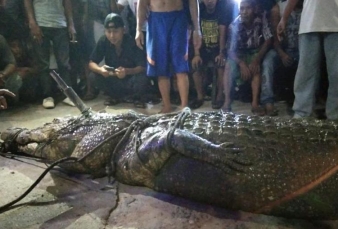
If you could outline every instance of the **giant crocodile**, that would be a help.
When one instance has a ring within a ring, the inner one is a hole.
[[[4,152],[23,152],[32,156],[42,158],[48,162],[53,162],[65,157],[77,158],[77,162],[65,162],[59,166],[74,173],[89,173],[95,175],[113,175],[117,181],[130,185],[145,186],[160,192],[164,192],[198,201],[223,207],[229,209],[294,218],[338,219],[338,160],[337,131],[338,123],[331,121],[307,120],[288,120],[277,118],[240,115],[218,112],[199,112],[191,113],[187,110],[180,114],[172,114],[148,116],[133,112],[117,115],[102,113],[97,113],[84,116],[59,118],[36,129],[9,128],[1,134],[1,138],[4,142]]]

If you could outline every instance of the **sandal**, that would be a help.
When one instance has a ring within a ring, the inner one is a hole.
[[[134,102],[134,106],[137,108],[142,108],[142,109],[146,108],[146,107],[145,103],[142,102],[138,100],[135,100]]]
[[[104,105],[109,106],[111,106],[119,104],[121,102],[117,99],[111,98],[109,98],[105,100]]]
[[[133,97],[129,96],[130,97],[126,97],[122,99],[122,102],[125,103],[134,103],[134,101]]]
[[[204,100],[203,99],[199,100],[200,99],[196,99],[192,101],[189,105],[190,108],[192,109],[196,109],[200,107],[204,104]]]
[[[212,103],[212,109],[220,109],[223,105],[224,102],[222,101],[214,101],[216,102]]]
[[[273,111],[266,111],[266,115],[269,116],[273,117],[274,116],[278,116],[278,110],[276,109],[271,110]]]
[[[265,109],[264,109],[261,107],[252,107],[251,112],[254,114],[252,115],[263,116],[265,115]]]
[[[267,104],[265,107],[265,112],[267,116],[272,116],[270,117],[274,116],[277,116],[278,114],[278,110],[271,104]]]
[[[221,107],[221,111],[224,113],[232,112],[232,108],[230,107]]]
[[[95,98],[98,96],[92,93],[88,93],[84,95],[82,99],[85,101],[87,101],[95,99]]]
[[[212,100],[211,96],[205,95],[204,97],[204,101],[211,101]]]

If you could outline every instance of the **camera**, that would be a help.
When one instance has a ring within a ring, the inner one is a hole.
[[[111,72],[115,72],[115,68],[113,67],[106,66],[104,67],[107,71]]]

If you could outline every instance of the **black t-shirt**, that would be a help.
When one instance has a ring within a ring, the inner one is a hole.
[[[256,0],[258,4],[261,8],[264,12],[265,11],[269,12],[273,7],[274,6],[276,5],[277,1],[278,0]]]
[[[0,36],[0,71],[3,71],[8,64],[14,64],[15,66],[16,62],[15,59],[5,39],[1,34]]]
[[[210,49],[218,49],[219,45],[219,31],[218,27],[221,25],[228,26],[236,16],[234,14],[234,5],[232,1],[228,0],[218,0],[215,9],[214,13],[208,13],[205,4],[203,3],[200,4],[200,19],[201,29],[203,37],[203,48]]]
[[[116,53],[115,46],[107,39],[104,34],[99,40],[90,57],[90,60],[98,64],[104,59],[105,60],[105,64],[111,67],[118,68],[118,67],[133,68],[139,66],[146,67],[146,62],[145,53],[140,49],[136,45],[135,40],[128,35],[124,35],[122,45],[122,51],[120,57]]]

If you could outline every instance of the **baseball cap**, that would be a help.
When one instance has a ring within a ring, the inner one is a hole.
[[[119,15],[115,13],[111,13],[107,15],[104,22],[104,27],[107,28],[117,28],[124,27],[124,23],[122,17]]]

